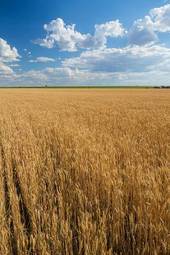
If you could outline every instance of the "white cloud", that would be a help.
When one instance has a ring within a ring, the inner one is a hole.
[[[9,66],[12,67],[19,67],[21,65],[17,63],[10,63]]]
[[[101,37],[99,36],[110,37],[116,37],[123,36],[125,32],[125,31],[122,25],[119,21],[120,20],[115,20],[117,21],[112,21],[104,23],[105,24],[95,25],[95,37]]]
[[[0,38],[0,76],[1,78],[4,77],[14,76],[14,72],[11,67],[12,67],[13,64],[14,66],[13,62],[18,61],[20,56],[19,55],[17,49],[15,47],[11,47],[4,39]]]
[[[157,85],[170,83],[169,72],[170,74],[170,49],[159,42],[159,33],[170,32],[170,4],[162,7],[153,9],[143,19],[139,19],[134,22],[128,33],[129,44],[121,48],[107,48],[108,37],[113,38],[126,36],[126,32],[119,20],[111,21],[99,25],[95,25],[94,34],[83,34],[77,31],[75,25],[66,25],[62,19],[56,19],[43,26],[47,34],[45,38],[35,42],[47,48],[57,48],[62,51],[67,51],[71,52],[79,50],[83,50],[78,57],[67,58],[61,61],[60,67],[47,67],[40,70],[20,71],[18,68],[17,74],[12,70],[13,62],[19,60],[19,55],[15,47],[12,48],[5,40],[0,39],[0,78],[0,83],[4,83],[4,76],[11,84],[44,85],[61,85],[68,84],[72,85],[89,84],[93,85],[114,84],[132,84],[144,84]],[[41,56],[31,60],[29,62],[41,63],[54,62],[56,59]]]
[[[150,17],[151,16],[145,16],[145,18],[143,19],[139,19],[135,21],[129,32],[129,40],[130,44],[142,45],[147,44],[151,42],[157,41],[158,39],[158,38],[153,28],[153,23]]]
[[[106,85],[104,84],[113,85],[124,85],[128,84],[135,85],[133,84],[142,85],[153,85],[168,84],[170,68],[170,49],[162,45],[157,45],[151,44],[149,45],[141,46],[135,45],[122,48],[109,48],[94,50],[90,50],[82,53],[79,57],[67,59],[63,61],[61,66],[56,68],[50,67],[39,70],[32,70],[27,72],[23,72],[17,75],[16,79],[13,82],[18,85],[20,84],[35,85],[76,85]]]
[[[106,72],[110,73],[121,72],[139,72],[147,70],[148,66],[161,62],[170,57],[170,49],[160,45],[153,45],[138,46],[136,45],[123,48],[110,48],[88,51],[84,52],[78,57],[66,59],[61,63],[65,67],[74,68],[78,68],[84,70],[89,70],[93,72]]]
[[[27,84],[31,84],[35,82],[37,83],[41,82],[40,83],[43,81],[47,81],[48,79],[48,78],[45,73],[44,73],[40,70],[41,71],[37,70],[29,70],[31,71],[24,72],[20,74],[18,74],[17,79],[18,81],[22,83],[22,82],[26,82],[26,84],[29,83]]]
[[[4,39],[0,38],[0,61],[3,62],[9,62],[18,61],[19,55],[17,49],[15,47],[11,47]]]
[[[169,4],[164,5],[164,6],[150,10],[149,15],[145,16],[143,19],[139,19],[135,21],[129,32],[128,36],[129,38],[129,42],[132,44],[143,45],[152,42],[158,41],[158,38],[157,33],[164,32],[170,32],[170,4]]]
[[[153,27],[154,31],[161,32],[170,32],[170,4],[166,4],[168,5],[165,5],[159,8],[155,8],[150,11],[150,15],[153,22]]]
[[[21,84],[32,85],[32,86],[49,84],[53,85],[60,84],[60,85],[68,83],[74,83],[77,79],[77,82],[80,82],[80,77],[82,72],[75,69],[76,70],[70,69],[72,68],[62,67],[55,68],[49,67],[51,68],[46,68],[39,70],[32,70],[25,72],[23,72],[17,75],[17,79],[13,83],[18,85]]]
[[[151,9],[147,16],[142,19],[136,20],[130,29],[128,33],[120,22],[119,20],[111,21],[107,22],[103,24],[96,24],[95,27],[94,35],[88,34],[83,34],[75,30],[75,24],[71,25],[65,24],[63,20],[59,18],[55,20],[52,20],[49,24],[45,24],[44,27],[47,33],[46,37],[44,39],[36,40],[38,44],[45,47],[50,48],[58,47],[59,50],[64,51],[76,51],[79,49],[87,49],[85,50],[103,48],[107,46],[107,41],[108,37],[114,38],[121,37],[128,34],[129,43],[139,45],[144,45],[149,43],[158,41],[158,33],[163,32],[170,32],[170,4],[165,4],[164,6],[157,8]]]
[[[41,39],[36,42],[42,46],[49,48],[54,48],[52,47],[58,46],[59,49],[63,51],[76,51],[78,46],[79,45],[89,37],[91,35],[84,35],[80,33],[75,30],[75,25],[66,25],[62,19],[58,18],[56,20],[52,20],[49,24],[45,24],[44,27],[45,31],[46,29],[47,34],[46,38],[41,40]]]
[[[7,84],[16,85],[29,85],[34,86],[43,85],[41,86],[48,85],[54,86],[57,85],[100,85],[142,85],[158,85],[169,84],[169,71],[148,70],[147,72],[109,72],[111,73],[105,72],[93,72],[89,70],[84,70],[64,68],[51,68],[50,70],[44,69],[38,71],[32,70],[28,72],[15,76],[14,79],[8,79],[9,83]],[[5,84],[0,79],[0,84]],[[5,80],[7,81],[8,76]]]
[[[14,73],[12,69],[8,66],[5,64],[1,62],[0,63],[0,75],[12,75]]]
[[[95,34],[93,38],[95,42],[96,41],[98,45],[102,47],[106,46],[107,42],[107,38],[109,37],[114,38],[118,37],[122,37],[124,36],[126,32],[122,25],[119,21],[120,20],[115,20],[117,21],[112,21],[104,23],[105,24],[95,25]]]
[[[99,25],[95,25],[95,33],[94,35],[88,34],[82,34],[79,32],[75,30],[75,24],[70,25],[66,25],[62,19],[58,18],[56,20],[52,20],[49,24],[45,24],[44,27],[47,33],[46,37],[43,39],[36,40],[35,43],[48,48],[52,48],[56,46],[62,51],[69,51],[71,52],[76,51],[79,49],[87,49],[94,48],[105,47],[107,43],[107,37],[111,37],[114,38],[125,35],[125,31],[122,25],[119,21],[119,20],[107,22],[107,23]]]
[[[44,63],[51,62],[55,62],[55,59],[47,57],[38,57],[34,60],[29,60],[30,63]]]

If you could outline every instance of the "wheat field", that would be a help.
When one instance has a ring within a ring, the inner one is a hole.
[[[170,91],[153,89],[0,89],[0,255],[25,255],[29,254],[42,255],[142,255],[170,255],[170,189],[169,185],[170,175]]]

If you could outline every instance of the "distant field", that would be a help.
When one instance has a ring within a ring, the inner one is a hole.
[[[139,89],[83,89],[0,89],[0,254],[7,255],[23,255],[27,254],[50,255],[138,255],[170,255],[170,213],[169,209],[170,153],[170,90]]]

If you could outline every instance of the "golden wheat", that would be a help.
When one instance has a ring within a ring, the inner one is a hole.
[[[140,90],[78,89],[61,90],[57,89],[0,89],[0,254],[24,255],[29,254],[52,255],[119,255],[166,255],[170,254],[170,213],[169,209],[170,145],[170,91],[166,90],[138,89]]]

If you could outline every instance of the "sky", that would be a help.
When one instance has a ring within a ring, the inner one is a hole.
[[[139,1],[133,0],[65,0],[31,0],[27,1],[19,0],[1,0],[0,7],[0,86],[17,86],[76,85],[170,85],[170,1],[160,0]]]

